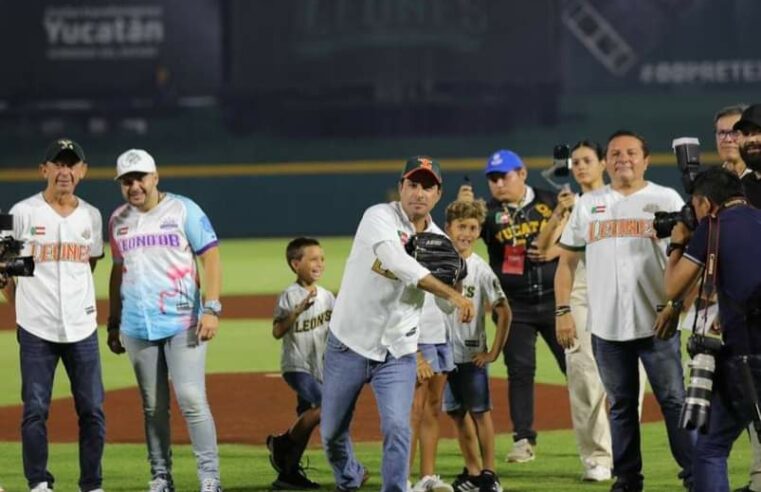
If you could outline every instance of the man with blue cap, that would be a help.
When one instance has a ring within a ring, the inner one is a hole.
[[[481,235],[488,249],[489,262],[510,302],[513,313],[512,326],[503,352],[508,374],[508,398],[513,430],[514,446],[505,459],[510,463],[522,463],[534,460],[537,434],[533,427],[534,413],[534,381],[536,369],[536,342],[538,333],[546,341],[561,370],[565,374],[565,355],[555,336],[555,319],[554,278],[557,260],[547,257],[532,243],[548,222],[557,203],[554,193],[526,185],[527,169],[518,155],[510,150],[499,150],[490,156],[484,169],[492,199],[487,203],[488,211]],[[472,199],[472,191],[466,186],[462,186],[458,199]]]

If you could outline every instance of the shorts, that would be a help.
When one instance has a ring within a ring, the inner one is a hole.
[[[458,363],[455,370],[449,373],[448,382],[445,388],[443,407],[446,412],[468,411],[474,413],[483,413],[492,409],[489,390],[488,371],[486,367],[481,368],[472,363]]]
[[[297,393],[297,406],[296,411],[299,416],[307,410],[320,407],[321,405],[322,392],[321,383],[314,378],[310,373],[294,371],[282,373],[285,382]]]
[[[437,344],[418,344],[418,350],[422,355],[425,360],[429,363],[433,371],[438,374],[451,372],[455,367],[452,347],[450,343],[441,343]]]

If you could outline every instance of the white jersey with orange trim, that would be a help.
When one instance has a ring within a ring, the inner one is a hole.
[[[467,323],[460,322],[457,312],[451,314],[446,317],[447,326],[452,343],[455,363],[471,363],[475,354],[487,351],[487,340],[485,328],[485,305],[493,306],[506,299],[499,280],[487,262],[476,253],[472,253],[466,260],[468,272],[462,282],[463,286],[463,295],[472,301],[476,309],[476,313],[471,321]]]
[[[626,341],[652,336],[657,306],[665,301],[663,276],[667,259],[665,252],[667,240],[656,239],[653,223],[654,213],[659,211],[672,212],[679,210],[685,203],[675,190],[648,182],[645,187],[629,195],[624,195],[612,189],[610,185],[582,195],[576,203],[559,242],[567,249],[585,251],[589,311],[587,324],[593,334],[608,341]]]
[[[291,327],[282,338],[281,367],[281,372],[307,372],[320,381],[322,380],[323,366],[323,357],[326,346],[328,327],[335,301],[334,294],[320,286],[315,286],[317,292],[310,307],[298,316]],[[276,305],[273,319],[277,321],[288,317],[303,300],[309,295],[309,290],[295,282],[280,294]]]
[[[46,202],[41,192],[14,205],[10,212],[14,217],[13,237],[25,241],[21,254],[33,256],[35,264],[34,277],[17,277],[15,297],[17,324],[32,334],[47,341],[59,343],[70,343],[79,341],[91,335],[97,327],[94,283],[89,259],[103,257],[102,219],[100,212],[93,206],[81,199],[71,214],[64,218]]]

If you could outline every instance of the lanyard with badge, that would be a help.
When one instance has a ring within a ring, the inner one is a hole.
[[[514,227],[518,214],[522,213],[521,205],[525,196],[520,201],[518,207],[511,213],[507,204],[503,203],[503,217],[507,217],[507,226],[512,229],[512,244],[505,244],[504,249],[504,253],[502,267],[502,273],[506,275],[523,275],[525,270],[526,248],[526,244],[517,244],[516,231]]]

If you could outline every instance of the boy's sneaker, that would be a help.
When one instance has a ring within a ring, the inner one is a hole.
[[[595,482],[599,482],[611,480],[612,474],[610,468],[599,465],[586,466],[585,471],[582,476],[583,481]]]
[[[523,463],[533,461],[535,458],[534,446],[528,439],[524,438],[514,442],[513,448],[507,455],[505,460],[509,463]]]
[[[30,489],[30,492],[51,492],[53,491],[52,487],[48,487],[48,482],[40,482]]]
[[[289,473],[280,473],[277,478],[272,484],[272,488],[276,490],[312,490],[319,489],[320,485],[312,481],[307,478],[303,468],[299,467]]]
[[[479,492],[503,492],[503,489],[500,483],[498,478],[494,472],[490,470],[483,470],[479,478],[480,485],[479,486]]]
[[[218,479],[214,478],[206,478],[202,480],[200,488],[200,492],[224,492]]]
[[[428,475],[421,478],[412,488],[413,492],[453,492],[453,487],[445,482],[437,475]]]
[[[287,434],[282,434],[277,436],[272,435],[268,435],[266,439],[266,445],[269,452],[269,459],[272,466],[279,474],[294,467],[292,465],[289,461],[289,457],[291,453],[291,441]]]
[[[174,492],[174,487],[172,478],[168,475],[159,475],[149,482],[149,488],[148,492]]]
[[[451,484],[455,492],[474,492],[479,489],[480,483],[480,476],[469,475],[467,468],[463,468],[463,472],[456,476],[455,481]]]

